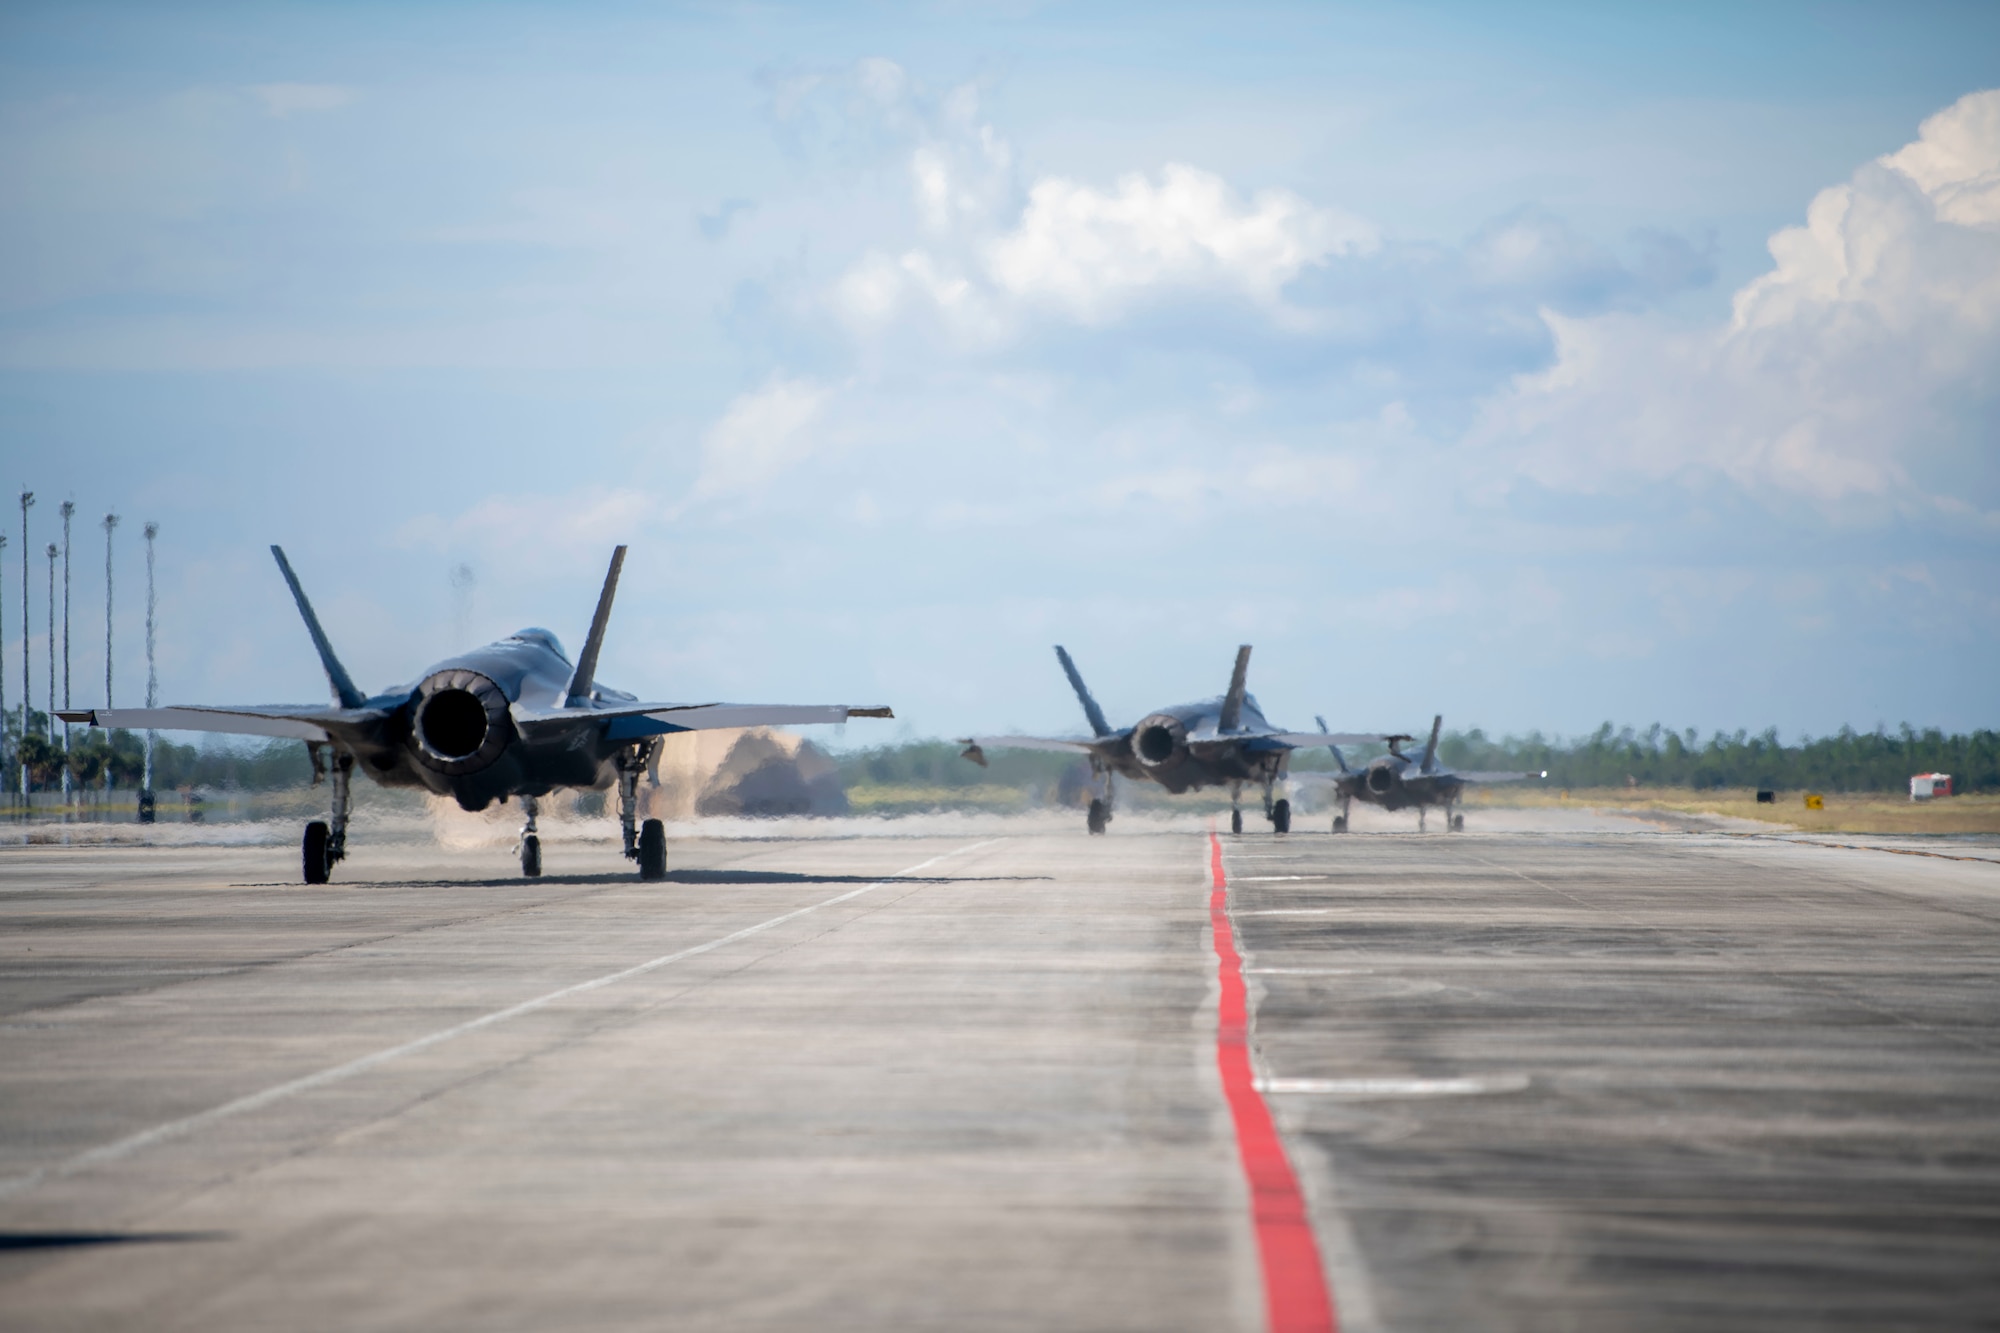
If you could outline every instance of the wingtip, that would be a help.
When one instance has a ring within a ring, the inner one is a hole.
[[[869,707],[851,707],[846,710],[849,717],[865,717],[870,718],[893,719],[894,715],[892,708],[888,706],[873,706]]]

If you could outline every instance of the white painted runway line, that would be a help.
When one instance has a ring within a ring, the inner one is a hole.
[[[1387,1078],[1265,1078],[1258,1080],[1260,1090],[1276,1094],[1303,1094],[1360,1098],[1458,1096],[1512,1092],[1526,1089],[1531,1081],[1523,1074],[1485,1077]]]
[[[1332,967],[1319,968],[1313,967],[1257,967],[1245,969],[1247,974],[1265,975],[1322,976],[1373,975],[1375,969]]]
[[[122,1159],[146,1148],[219,1122],[344,1080],[394,1060],[541,1009],[560,1000],[607,986],[717,949],[826,908],[850,901],[952,857],[991,845],[999,839],[988,839],[940,854],[873,882],[717,938],[559,989],[371,1054],[267,1088],[202,1112],[162,1124],[24,1174],[0,1180],[0,1200],[26,1193],[48,1180]]]

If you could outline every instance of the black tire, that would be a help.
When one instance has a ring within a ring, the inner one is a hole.
[[[1333,834],[1344,834],[1348,831],[1347,822],[1347,817],[1343,815],[1337,815],[1333,817],[1332,830]]]
[[[1093,799],[1090,803],[1087,814],[1087,831],[1093,835],[1101,835],[1105,833],[1108,825],[1109,817],[1108,809],[1102,800]]]
[[[638,841],[638,859],[640,879],[647,881],[660,881],[667,877],[667,848],[663,822],[657,819],[648,819],[643,822]]]
[[[1452,815],[1449,821],[1449,830],[1452,832],[1464,832],[1464,819],[1463,815]]]
[[[522,874],[526,877],[538,877],[542,874],[541,849],[538,836],[530,834],[524,837],[521,848],[521,864]]]
[[[1291,826],[1291,808],[1288,800],[1280,799],[1273,805],[1272,820],[1274,832],[1280,834],[1288,834]]]
[[[1232,810],[1231,829],[1233,834],[1241,834],[1243,826],[1242,814],[1240,810]]]
[[[324,884],[328,882],[331,868],[330,850],[330,827],[325,821],[313,821],[306,824],[302,845],[302,859],[303,881],[308,885]]]

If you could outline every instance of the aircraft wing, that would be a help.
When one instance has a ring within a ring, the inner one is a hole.
[[[610,739],[630,739],[682,731],[753,727],[843,723],[851,717],[893,718],[893,711],[885,706],[641,702],[597,708],[533,708],[515,704],[510,711],[523,736],[593,724],[603,724]]]
[[[1454,775],[1464,781],[1488,783],[1508,782],[1534,778],[1546,778],[1546,771],[1511,772],[1501,771],[1456,771]]]
[[[65,722],[109,728],[215,732],[279,737],[324,742],[332,733],[369,729],[389,716],[380,708],[344,708],[321,705],[256,705],[243,707],[185,706],[58,711],[57,717]]]
[[[1123,733],[1115,733],[1111,736],[1094,741],[1015,736],[959,738],[966,748],[961,755],[985,768],[986,762],[984,752],[985,748],[1025,749],[1085,754],[1093,753],[1104,740],[1118,740]]]

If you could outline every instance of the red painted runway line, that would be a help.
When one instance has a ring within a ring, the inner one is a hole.
[[[1334,1333],[1337,1324],[1310,1218],[1270,1110],[1255,1084],[1250,1054],[1247,991],[1228,907],[1228,889],[1219,838],[1210,833],[1212,888],[1210,908],[1220,987],[1216,1060],[1233,1121],[1244,1173],[1250,1192],[1270,1333]]]

